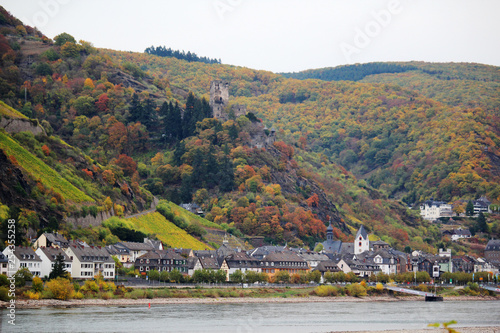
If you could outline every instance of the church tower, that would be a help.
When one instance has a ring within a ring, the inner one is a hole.
[[[211,82],[210,91],[210,99],[209,104],[213,111],[214,118],[220,119],[227,120],[228,116],[226,110],[229,100],[229,81],[216,80]]]
[[[331,224],[331,220],[330,218],[329,225],[327,228],[326,232],[327,242],[333,242],[333,228]]]
[[[362,224],[356,235],[356,237],[354,241],[354,247],[355,249],[354,254],[359,254],[364,252],[369,251],[369,240],[368,235],[363,225]]]

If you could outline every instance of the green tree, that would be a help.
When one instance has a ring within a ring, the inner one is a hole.
[[[489,228],[485,217],[483,213],[484,212],[480,212],[477,219],[477,225],[476,230],[481,232],[488,233],[489,233]]]
[[[473,216],[474,214],[474,206],[472,202],[472,201],[469,200],[466,207],[466,215],[469,216]]]
[[[158,281],[160,278],[160,274],[158,270],[150,270],[148,273],[149,280]]]
[[[222,283],[226,281],[226,272],[224,270],[218,269],[220,270],[215,271],[214,276],[215,282],[218,283]]]
[[[162,271],[160,274],[160,280],[164,282],[170,281],[169,280],[169,272],[167,271]]]
[[[182,274],[176,269],[175,269],[171,271],[169,275],[170,275],[170,280],[174,282],[179,283],[182,279]]]
[[[242,283],[244,278],[244,275],[241,270],[236,270],[234,273],[230,274],[229,279],[231,282],[238,283]]]
[[[277,283],[289,283],[290,281],[290,275],[288,271],[282,270],[278,272],[274,276],[276,284]]]
[[[310,281],[318,283],[320,283],[321,279],[321,272],[317,270],[316,270],[309,272],[307,275],[307,280]]]
[[[75,44],[76,42],[75,38],[69,34],[64,32],[54,37],[54,41],[56,46],[61,46],[68,42]]]
[[[67,272],[65,270],[64,256],[60,253],[56,256],[56,259],[54,265],[50,274],[49,275],[49,279],[54,279],[60,277],[65,277],[67,276]]]

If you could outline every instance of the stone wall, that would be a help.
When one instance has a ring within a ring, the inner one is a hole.
[[[71,223],[75,227],[81,226],[79,227],[85,228],[90,226],[94,227],[102,225],[102,222],[110,218],[115,215],[114,209],[112,207],[110,212],[99,212],[96,217],[92,216],[90,214],[84,217],[67,217],[65,220],[66,223]],[[141,215],[149,213],[154,211],[159,202],[158,198],[154,197],[149,209],[139,213],[133,214],[128,214],[124,216],[124,218],[140,216]]]

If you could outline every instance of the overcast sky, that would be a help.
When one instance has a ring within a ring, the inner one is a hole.
[[[135,0],[2,0],[0,4],[26,24],[36,26],[50,39],[65,31],[79,40],[86,40],[98,47],[120,50],[143,52],[146,47],[164,45],[171,48],[194,52],[201,56],[221,59],[223,63],[278,72],[298,71],[307,69],[377,61],[475,62],[500,66],[500,0],[266,0]]]

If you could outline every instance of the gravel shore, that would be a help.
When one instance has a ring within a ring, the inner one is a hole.
[[[405,330],[395,330],[373,331],[334,331],[330,333],[431,333],[429,332],[436,333],[447,333],[448,331],[442,328],[439,329],[435,328],[431,328],[427,329]],[[463,333],[500,333],[500,327],[460,327],[456,327],[450,326],[458,332]]]
[[[74,299],[65,301],[51,299],[33,300],[20,300],[16,301],[16,308],[64,307],[101,306],[125,306],[129,305],[134,306],[142,305],[173,304],[203,304],[226,303],[299,303],[322,302],[389,302],[412,301],[424,301],[423,297],[416,296],[398,297],[385,296],[353,297],[346,296],[344,297],[327,297],[310,296],[306,297],[291,297],[283,298],[275,297],[259,298],[247,297],[225,298],[165,298],[143,299],[82,299],[78,300]],[[472,301],[499,300],[499,298],[493,297],[480,297],[458,296],[446,298],[444,301]],[[6,302],[0,302],[0,308],[5,308],[10,304]]]

